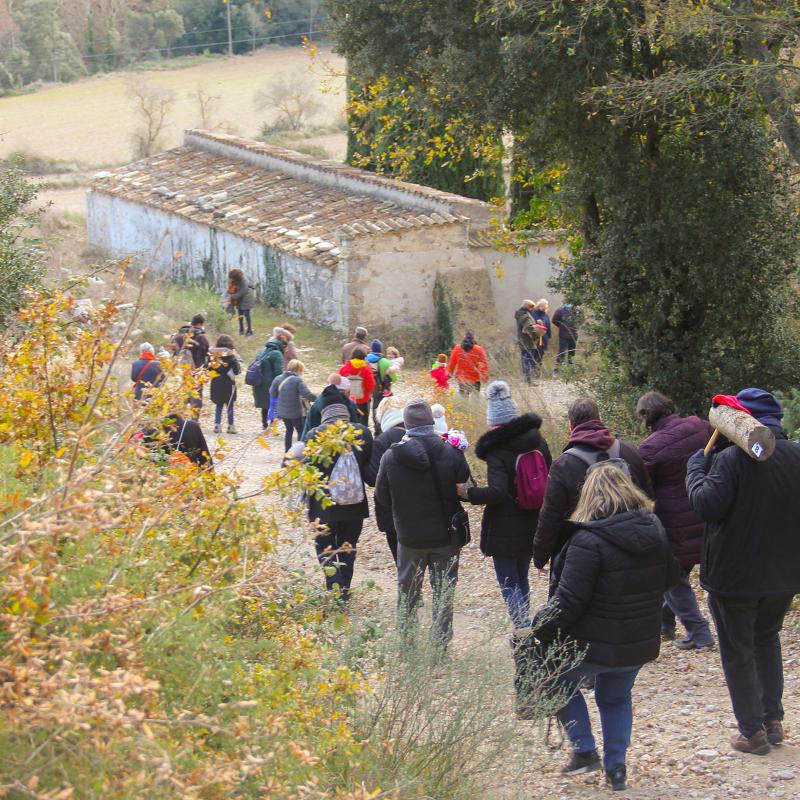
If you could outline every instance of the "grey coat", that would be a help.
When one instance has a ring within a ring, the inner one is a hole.
[[[312,402],[316,400],[316,395],[312,393],[299,375],[291,371],[285,371],[273,380],[270,389],[270,395],[277,398],[276,416],[281,419],[300,419],[307,416],[302,406],[301,398]]]
[[[229,298],[237,307],[240,311],[253,310],[255,303],[255,296],[252,287],[245,278],[242,283],[235,292],[229,293]]]

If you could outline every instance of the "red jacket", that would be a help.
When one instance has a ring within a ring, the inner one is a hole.
[[[365,361],[361,359],[352,359],[339,369],[339,374],[349,378],[355,375],[359,375],[362,380],[362,397],[356,396],[356,391],[351,391],[351,398],[358,404],[362,404],[369,403],[375,386],[375,379],[373,371],[370,365]]]
[[[448,370],[451,375],[455,375],[459,383],[473,384],[479,382],[487,382],[489,374],[488,361],[484,349],[476,344],[467,352],[463,351],[461,345],[457,344],[452,350],[448,365]]]
[[[442,364],[435,368],[430,370],[429,373],[436,383],[438,389],[449,389],[449,375],[445,366]]]

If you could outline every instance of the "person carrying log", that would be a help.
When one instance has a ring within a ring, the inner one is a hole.
[[[800,516],[800,444],[788,440],[782,426],[783,409],[775,396],[761,388],[747,388],[723,402],[730,410],[710,414],[710,422],[736,446],[729,446],[714,455],[699,449],[688,461],[686,485],[691,506],[706,523],[699,581],[709,594],[709,605],[717,631],[720,657],[739,731],[731,740],[732,747],[739,752],[764,755],[783,741],[783,668],[780,637],[784,617],[800,587],[800,538],[797,533]],[[774,451],[763,461],[771,446],[769,433],[774,439]]]

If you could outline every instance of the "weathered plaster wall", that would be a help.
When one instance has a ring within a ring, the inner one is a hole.
[[[470,271],[479,276],[485,271],[484,262],[479,252],[468,246],[466,230],[463,225],[456,223],[428,228],[417,228],[380,236],[356,239],[344,249],[351,271],[350,301],[353,314],[367,325],[386,324],[390,321],[393,328],[430,324],[434,321],[433,290],[437,273],[447,274],[462,270],[467,281]]]
[[[557,256],[560,248],[556,242],[542,242],[537,244],[532,244],[527,255],[523,256],[500,252],[490,247],[476,248],[490,275],[494,303],[499,323],[505,331],[515,331],[514,313],[520,306],[522,300],[527,298],[535,300],[546,297],[550,302],[551,314],[561,302],[561,296],[548,288],[547,281],[557,273]]]
[[[244,238],[191,222],[181,217],[97,192],[88,192],[87,197],[87,223],[89,243],[114,257],[133,256],[144,265],[149,265],[155,274],[164,275],[177,282],[201,281],[223,292],[227,284],[227,270],[236,267],[242,269],[255,285],[261,299],[298,315],[339,330],[349,328],[347,283],[348,265],[343,263],[333,270]]]

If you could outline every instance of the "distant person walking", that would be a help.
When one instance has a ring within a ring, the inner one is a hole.
[[[345,343],[342,348],[342,352],[341,361],[342,365],[346,364],[353,358],[353,352],[355,348],[363,349],[365,355],[369,352],[370,348],[367,342],[368,333],[367,329],[362,326],[356,326],[353,340]]]
[[[319,469],[327,483],[325,494],[329,502],[325,503],[314,493],[308,495],[309,520],[326,526],[327,530],[314,538],[318,560],[324,569],[327,589],[334,592],[341,602],[346,603],[349,599],[356,558],[356,547],[362,531],[364,521],[369,515],[368,505],[363,483],[364,472],[370,459],[373,442],[369,429],[360,424],[354,424],[362,444],[335,456],[330,464],[318,463],[314,465]],[[332,403],[322,408],[321,425],[310,431],[306,441],[312,442],[332,424],[350,424],[348,407],[341,403]]]
[[[273,335],[259,352],[253,364],[257,364],[261,377],[261,383],[252,386],[255,407],[261,411],[261,421],[262,429],[266,431],[274,419],[275,403],[271,403],[270,389],[275,378],[283,372],[284,366],[284,352],[287,340],[283,329],[275,327],[273,331]]]
[[[515,313],[515,318],[518,344],[520,348],[523,379],[529,385],[532,381],[532,377],[536,364],[536,350],[538,343],[532,311],[535,306],[535,302],[529,299],[522,301],[522,305]]]
[[[134,395],[135,400],[140,401],[149,394],[149,390],[157,388],[164,381],[165,376],[154,351],[153,345],[147,341],[139,346],[139,358],[132,363],[131,370],[131,379],[133,383]]]
[[[476,455],[487,464],[487,487],[466,487],[462,494],[472,504],[485,506],[481,528],[480,550],[484,555],[492,557],[497,579],[515,629],[529,627],[529,573],[532,556],[533,539],[540,511],[521,505],[518,486],[518,476],[525,477],[527,469],[533,469],[534,478],[538,475],[543,496],[551,455],[547,444],[541,434],[541,417],[531,413],[520,416],[506,382],[494,381],[487,386],[487,422],[490,429],[481,436],[476,445]],[[538,451],[540,458],[533,458]]]
[[[706,648],[714,644],[708,621],[700,611],[694,591],[689,582],[689,576],[694,566],[700,563],[704,525],[692,508],[686,490],[686,466],[690,456],[705,446],[712,432],[710,424],[696,416],[681,417],[676,414],[673,401],[659,392],[648,392],[638,399],[635,414],[653,432],[640,443],[639,450],[652,482],[655,498],[654,512],[664,526],[674,554],[678,559],[681,568],[680,581],[664,595],[668,613],[662,618],[662,634],[668,639],[675,637],[675,616],[680,619],[686,630],[686,635],[676,643],[677,647],[685,650]]]
[[[369,414],[373,391],[375,387],[375,378],[372,368],[366,361],[367,349],[361,346],[352,348],[352,356],[348,362],[344,364],[339,371],[342,376],[348,378],[350,383],[350,397],[356,405],[360,416],[360,422],[367,426],[369,422]]]
[[[297,329],[295,325],[289,322],[285,322],[280,325],[282,330],[286,332],[286,345],[284,353],[285,362],[297,359],[299,359],[295,338]]]
[[[577,317],[575,307],[570,303],[565,303],[556,310],[552,318],[552,324],[558,328],[559,335],[558,352],[556,360],[558,364],[563,364],[566,359],[567,364],[572,364],[576,352],[578,337]]]
[[[223,409],[227,408],[227,434],[237,434],[234,421],[234,408],[237,397],[236,377],[241,371],[241,363],[235,351],[233,339],[227,335],[222,335],[217,339],[216,346],[210,349],[212,379],[210,385],[210,397],[215,406],[214,433],[220,433]]]
[[[228,274],[228,286],[227,290],[228,304],[237,315],[239,324],[239,334],[249,336],[253,334],[251,316],[251,312],[255,304],[255,297],[253,288],[240,269],[231,269]]]
[[[287,453],[290,448],[293,440],[293,432],[297,432],[297,441],[301,440],[305,423],[306,413],[304,402],[310,404],[316,400],[316,395],[310,391],[302,378],[305,367],[301,361],[295,359],[288,362],[284,372],[273,380],[270,390],[270,396],[277,398],[276,413],[277,418],[283,421],[285,428],[285,437],[284,448]]]
[[[706,523],[699,582],[709,592],[709,606],[716,626],[721,661],[739,731],[730,741],[734,750],[761,755],[784,740],[782,699],[784,686],[780,633],[794,595],[800,592],[800,444],[788,440],[782,425],[783,409],[776,397],[762,388],[747,388],[735,397],[755,418],[774,432],[777,447],[768,461],[754,461],[741,448],[731,445],[714,456],[706,457],[700,449],[690,458],[687,470],[687,490],[692,507]]]
[[[489,369],[488,360],[484,349],[478,344],[472,331],[467,331],[461,343],[454,346],[449,358],[448,367],[449,374],[455,376],[459,386],[459,390],[462,395],[472,394],[480,391],[481,383],[488,381]]]
[[[458,485],[469,480],[469,468],[462,452],[446,443],[434,432],[434,420],[430,406],[424,400],[414,400],[407,405],[403,413],[406,435],[401,442],[390,447],[381,460],[375,487],[376,501],[391,509],[398,540],[397,564],[398,570],[398,613],[400,626],[407,631],[415,624],[425,572],[428,571],[433,592],[432,633],[436,644],[444,650],[452,637],[453,604],[461,547],[466,543],[458,516],[462,509],[457,495]]]
[[[614,791],[626,789],[626,754],[630,743],[633,717],[632,688],[642,665],[658,658],[660,647],[660,611],[663,593],[677,580],[677,569],[662,525],[650,511],[651,502],[627,476],[627,463],[616,457],[589,468],[572,521],[576,529],[566,545],[553,562],[550,600],[533,618],[533,632],[546,645],[560,638],[573,642],[586,653],[582,662],[562,675],[560,681],[572,695],[567,705],[556,713],[568,736],[574,752],[561,774],[578,775],[601,768],[591,726],[587,706],[580,687],[587,680],[592,680],[603,731],[604,767],[607,782]]]
[[[335,403],[345,405],[348,411],[350,422],[358,423],[360,419],[356,406],[350,401],[348,393],[342,389],[342,383],[350,383],[337,372],[329,375],[327,384],[310,407],[305,422],[302,435],[304,441],[310,431],[321,424],[321,418],[322,410],[327,406]]]
[[[535,374],[540,375],[545,353],[548,348],[552,333],[552,328],[550,318],[548,313],[549,303],[545,298],[538,300],[531,312],[535,324],[544,329],[541,334],[538,340],[535,352]]]

